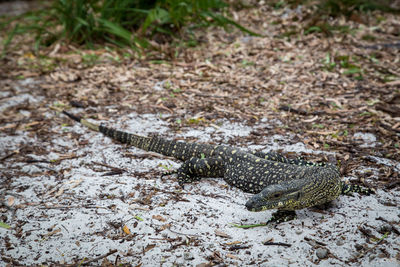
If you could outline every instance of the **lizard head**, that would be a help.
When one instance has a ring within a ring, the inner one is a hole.
[[[298,179],[289,181],[285,181],[278,184],[273,184],[266,187],[259,193],[255,195],[246,202],[246,208],[250,211],[261,211],[273,209],[286,210],[295,210],[302,209],[326,203],[335,199],[340,195],[341,188],[339,176],[330,180],[307,182],[303,179]]]
[[[297,179],[289,180],[267,186],[260,192],[249,199],[245,205],[249,211],[262,211],[271,209],[288,210],[296,210],[326,203],[337,198],[341,191],[340,178],[339,172],[335,169],[330,170],[320,168],[322,169],[314,169],[309,173],[307,172]]]
[[[293,180],[289,182],[283,182],[279,184],[273,184],[266,187],[259,193],[255,195],[247,201],[245,205],[248,210],[256,212],[261,211],[272,209],[291,210],[296,210],[305,195],[304,188],[304,181],[300,180]]]

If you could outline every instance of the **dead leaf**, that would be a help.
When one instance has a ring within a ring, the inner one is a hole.
[[[69,188],[72,189],[76,187],[82,183],[83,181],[83,179],[78,179],[80,180],[76,180],[72,181],[73,185]]]
[[[400,80],[396,80],[394,81],[393,81],[385,83],[385,85],[394,86],[398,86],[399,85],[400,87]]]
[[[14,197],[13,198],[12,196],[8,198],[7,203],[9,207],[10,205],[10,207],[14,205],[15,200]]]
[[[130,208],[135,209],[137,209],[145,211],[149,211],[150,209],[147,207],[143,207],[135,205],[130,205]]]
[[[262,243],[274,242],[273,241],[275,240],[273,239],[275,238],[271,237],[267,239]]]
[[[215,251],[208,257],[211,259],[216,262],[223,262],[223,260],[219,251]]]
[[[314,118],[304,120],[302,121],[309,123],[314,121],[318,119],[320,117],[317,115],[313,117]]]
[[[55,230],[46,234],[45,236],[51,236],[55,234],[60,232],[62,230],[59,228]]]
[[[159,231],[162,231],[171,227],[171,224],[166,224],[162,225],[159,229],[161,230]]]
[[[8,124],[6,126],[0,127],[0,131],[4,131],[3,130],[17,127],[17,124],[15,123],[12,123]]]
[[[31,52],[28,52],[23,55],[24,58],[28,58],[32,60],[36,58]]]
[[[67,154],[59,155],[59,158],[56,160],[59,161],[67,159],[72,159],[77,157],[75,153],[69,153]]]
[[[309,133],[321,135],[331,135],[336,133],[338,131],[318,131],[308,130],[305,132]]]
[[[152,218],[162,222],[165,222],[167,220],[165,218],[160,215],[153,215]]]
[[[229,235],[221,231],[217,230],[215,230],[215,235],[218,236],[226,238],[231,238]]]
[[[60,196],[62,193],[63,195],[64,189],[62,188],[60,188],[56,194],[53,196],[56,198]]]
[[[40,124],[40,122],[36,121],[34,121],[23,125],[24,128],[28,128],[32,126],[34,126]]]
[[[155,246],[156,248],[156,244],[150,244],[146,246],[146,249],[145,247],[143,252],[145,253],[150,250],[154,248]]]
[[[232,254],[228,254],[230,253],[226,254],[226,257],[237,260],[240,259],[238,257]]]
[[[132,234],[131,233],[131,232],[127,225],[124,225],[123,228],[124,233],[128,235]]]
[[[242,241],[234,241],[232,242],[228,242],[224,244],[228,246],[235,245],[242,243]]]

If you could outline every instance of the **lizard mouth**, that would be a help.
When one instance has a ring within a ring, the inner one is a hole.
[[[257,212],[262,211],[262,206],[260,206],[256,205],[256,203],[253,199],[252,197],[251,199],[250,199],[246,202],[245,206],[248,211]]]
[[[265,203],[261,197],[257,195],[255,195],[246,202],[245,206],[248,211],[255,212],[259,212],[275,208],[277,207],[275,206],[279,206],[278,203],[273,203],[273,205],[270,204],[272,203]]]
[[[273,184],[266,187],[260,192],[254,195],[247,201],[245,205],[247,210],[251,211],[256,212],[274,209],[283,210],[292,210],[301,209],[308,206],[302,204],[305,197],[303,190],[307,181],[304,179],[296,179],[289,181],[285,181],[278,184]]]

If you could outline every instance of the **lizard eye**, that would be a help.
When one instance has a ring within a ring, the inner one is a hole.
[[[274,198],[278,198],[283,194],[279,192],[275,193],[273,195]]]

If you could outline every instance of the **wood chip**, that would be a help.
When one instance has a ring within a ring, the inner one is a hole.
[[[160,215],[153,215],[152,218],[162,222],[165,222],[167,220],[165,218]]]
[[[215,230],[215,235],[221,237],[227,238],[231,238],[229,235],[221,231],[217,230]]]

